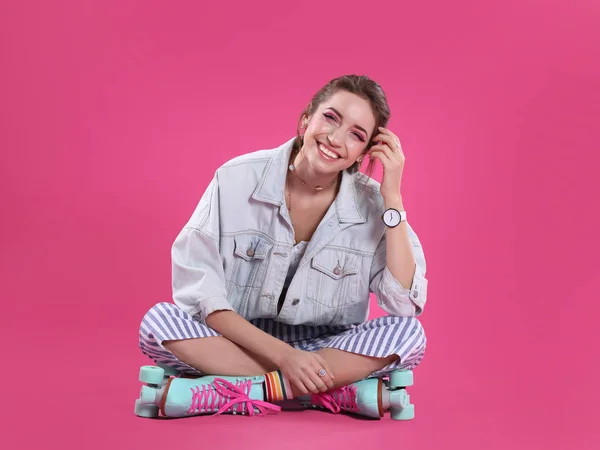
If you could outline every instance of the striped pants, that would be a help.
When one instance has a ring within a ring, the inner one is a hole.
[[[322,348],[333,348],[367,356],[384,358],[393,355],[399,355],[398,359],[370,376],[380,376],[398,369],[411,370],[421,362],[426,345],[426,339],[423,328],[419,321],[413,317],[408,318],[385,316],[354,326],[322,326],[288,325],[269,319],[258,319],[249,321],[257,327],[297,349],[307,351],[316,351]],[[164,341],[220,336],[217,332],[197,320],[171,303],[159,303],[150,309],[143,318],[140,328],[139,343],[142,352],[156,363],[169,366],[183,373],[193,375],[202,375],[197,370],[178,359],[162,345]]]

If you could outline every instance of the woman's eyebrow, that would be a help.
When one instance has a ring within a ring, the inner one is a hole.
[[[338,111],[334,108],[332,107],[327,108],[330,109],[334,111],[340,118],[342,121],[343,119],[343,115]],[[365,129],[358,125],[354,125],[354,126],[362,131],[368,136],[368,132]]]

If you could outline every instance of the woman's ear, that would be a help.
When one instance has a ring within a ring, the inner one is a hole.
[[[302,118],[301,123],[301,127],[303,128],[307,128],[308,123],[310,119],[307,115],[303,115]]]

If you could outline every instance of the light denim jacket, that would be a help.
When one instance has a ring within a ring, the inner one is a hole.
[[[290,264],[290,253],[294,243],[294,234],[284,197],[284,185],[294,138],[275,149],[254,151],[232,159],[218,169],[190,219],[177,237],[172,248],[172,274],[174,302],[186,312],[203,320],[215,310],[234,310],[246,319],[269,318],[288,324],[323,325],[349,325],[366,321],[369,313],[369,293],[374,293],[381,308],[392,316],[420,316],[425,305],[427,293],[426,264],[420,240],[407,223],[416,267],[411,290],[404,289],[387,268],[385,226],[381,219],[385,204],[376,181],[359,172],[353,175],[344,170],[338,195],[314,233],[291,281],[281,311],[277,314],[277,305]]]

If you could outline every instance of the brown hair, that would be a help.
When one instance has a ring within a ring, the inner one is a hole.
[[[379,127],[386,127],[389,121],[391,115],[385,94],[380,85],[365,75],[344,75],[330,81],[317,92],[304,110],[300,115],[297,126],[297,137],[293,147],[299,150],[303,144],[303,140],[299,132],[302,120],[306,116],[312,116],[315,112],[321,103],[327,100],[340,90],[346,91],[356,95],[368,101],[375,117],[375,127],[367,144],[365,149],[362,154],[363,155],[372,147],[373,143],[372,139]],[[371,159],[368,165],[366,174],[370,177],[373,171],[375,160]],[[357,162],[346,170],[351,173],[357,173],[361,164]]]

